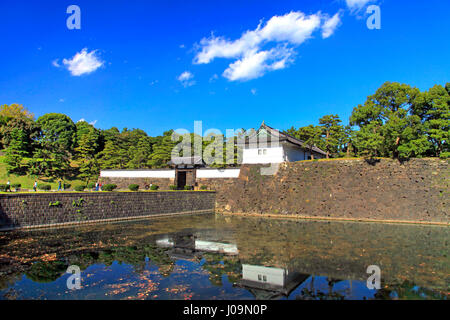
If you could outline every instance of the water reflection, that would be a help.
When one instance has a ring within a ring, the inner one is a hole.
[[[0,299],[447,299],[449,295],[449,264],[448,251],[449,229],[444,227],[319,222],[309,221],[275,220],[216,216],[212,214],[196,216],[159,219],[139,222],[41,231],[5,233],[0,234]],[[373,264],[380,265],[382,272],[382,290],[368,290],[366,284],[366,267]],[[69,275],[65,273],[69,265],[78,265],[82,271],[82,290],[67,290],[66,281]]]

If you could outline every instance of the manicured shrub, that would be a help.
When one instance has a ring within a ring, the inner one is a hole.
[[[151,185],[150,190],[155,191],[159,189],[159,186],[155,185]]]
[[[179,188],[175,185],[170,185],[169,188],[171,190],[176,190]]]
[[[102,190],[104,191],[108,191],[110,192],[115,190],[116,188],[117,190],[117,185],[113,184],[107,184],[103,186],[102,185]]]
[[[193,190],[193,187],[191,186],[186,186],[185,185],[184,190],[188,191]]]
[[[12,188],[17,189],[21,188],[21,184],[19,183],[15,184],[12,184]]]
[[[66,190],[71,188],[71,184],[65,183],[63,185],[63,189]]]
[[[85,190],[85,186],[83,185],[78,185],[74,187],[75,191],[80,192],[84,191]]]
[[[0,192],[6,192],[7,188],[7,185],[5,184],[0,184]]]
[[[41,190],[46,191],[50,191],[51,189],[51,185],[49,184],[38,184],[38,189]]]
[[[136,193],[139,189],[139,185],[137,184],[130,184],[132,185],[128,185],[130,186],[128,187],[130,191],[135,191]]]
[[[203,184],[200,188],[200,190],[208,190],[208,187],[204,185]]]
[[[89,189],[94,189],[96,187],[96,183],[92,182],[88,184],[87,187]]]

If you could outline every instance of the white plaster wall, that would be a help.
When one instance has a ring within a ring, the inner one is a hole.
[[[259,149],[255,148],[251,149],[243,149],[243,164],[259,164],[280,163],[285,162],[284,157],[284,150],[282,146],[274,148],[260,148],[268,150],[266,155],[259,155],[258,152]]]
[[[284,146],[285,150],[286,160],[289,162],[293,162],[307,160],[308,158],[308,154],[304,154],[306,153],[302,150],[298,148],[294,148],[288,145],[286,145]]]
[[[99,177],[110,178],[166,178],[175,179],[175,170],[135,170],[137,171],[129,170],[102,170]]]
[[[200,169],[198,170],[197,171],[197,178],[238,178],[240,173],[240,169],[226,169],[222,170],[218,169]]]

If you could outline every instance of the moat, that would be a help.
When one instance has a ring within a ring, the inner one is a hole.
[[[0,232],[0,299],[125,299],[363,299],[448,299],[450,295],[449,227],[438,226],[314,221],[250,218],[210,214],[153,219],[143,221],[35,231]],[[367,289],[367,266],[378,265],[381,271],[381,289]],[[67,281],[71,275],[66,272],[69,266],[78,266],[81,270],[81,289],[68,290]]]

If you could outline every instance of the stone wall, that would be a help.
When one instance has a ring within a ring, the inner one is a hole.
[[[215,192],[138,192],[72,193],[45,193],[0,195],[0,229],[7,230],[7,229],[63,225],[105,221],[126,220],[163,215],[214,212]]]
[[[302,217],[332,218],[362,220],[384,220],[421,222],[437,222],[450,223],[449,214],[449,188],[450,174],[448,161],[437,159],[414,159],[401,163],[395,160],[385,159],[373,162],[358,160],[307,161],[281,164],[277,173],[272,176],[261,175],[261,165],[243,165],[239,179],[199,179],[198,185],[205,185],[217,192],[216,201],[216,208],[218,212],[276,215],[292,215]]]

